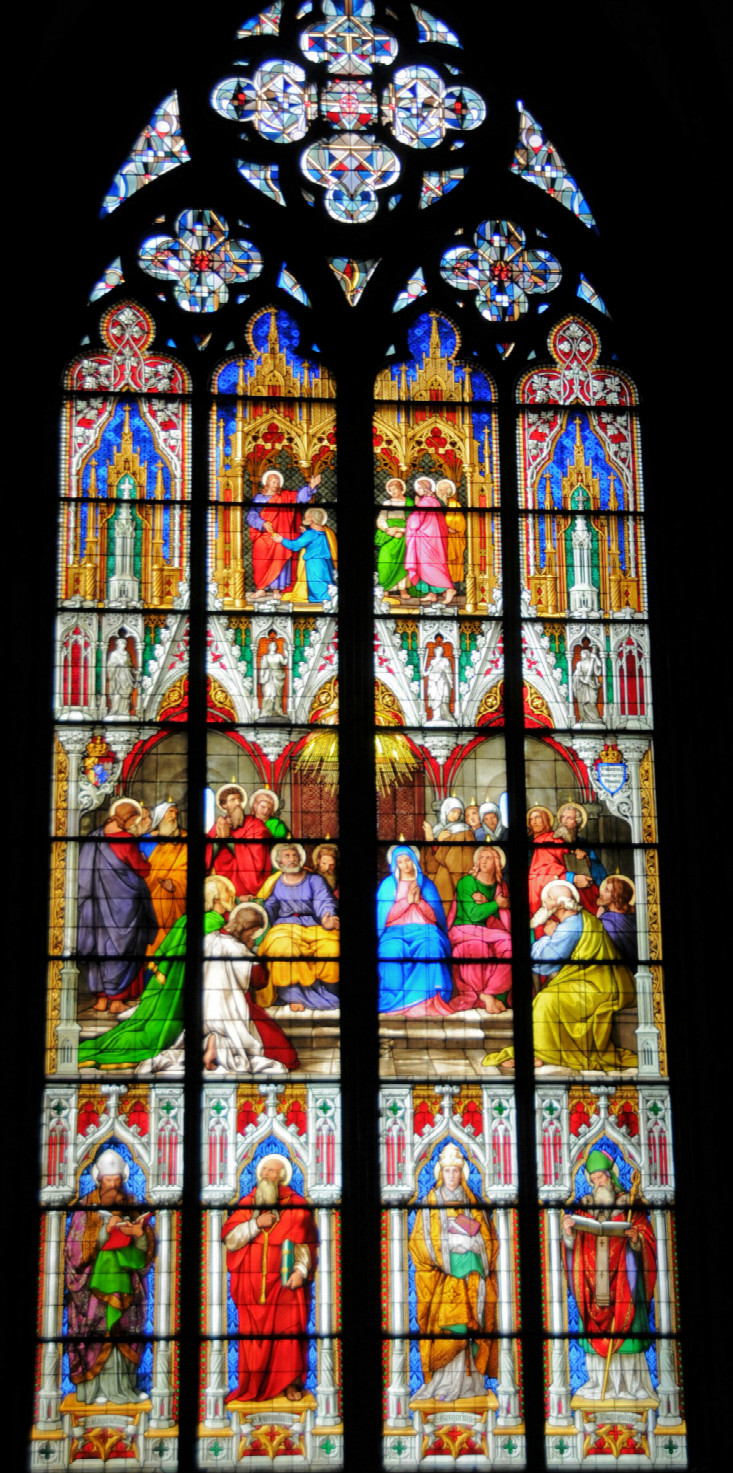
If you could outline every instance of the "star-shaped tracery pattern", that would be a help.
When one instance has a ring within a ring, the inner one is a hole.
[[[475,247],[453,247],[443,254],[440,272],[449,284],[461,290],[476,292],[476,304],[481,314],[493,322],[515,321],[528,311],[530,294],[548,294],[560,284],[561,270],[559,263],[547,250],[527,250],[525,233],[519,225],[507,220],[486,220],[479,225],[474,237]]]

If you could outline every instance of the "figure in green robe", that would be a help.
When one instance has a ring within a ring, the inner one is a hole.
[[[379,583],[385,592],[397,589],[403,601],[407,601],[410,596],[408,592],[408,582],[405,565],[405,535],[407,508],[414,506],[414,498],[406,495],[405,482],[398,478],[391,478],[386,485],[388,500],[378,516],[375,537],[377,551],[377,574]]]

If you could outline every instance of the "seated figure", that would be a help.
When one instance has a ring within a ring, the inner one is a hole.
[[[258,946],[258,959],[267,959],[269,979],[266,988],[257,992],[259,1005],[287,1004],[296,1012],[306,1008],[333,1009],[338,1007],[339,953],[338,901],[324,879],[306,869],[304,849],[298,844],[289,842],[273,845],[272,860],[275,871],[259,890],[258,897],[267,912],[270,928]]]
[[[444,910],[438,891],[432,881],[423,875],[416,850],[407,845],[397,844],[387,852],[392,873],[382,881],[377,891],[377,910],[379,977],[379,1012],[401,1012],[439,996],[446,1002],[451,996],[450,947]]]

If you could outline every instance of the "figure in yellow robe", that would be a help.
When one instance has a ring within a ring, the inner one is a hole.
[[[497,1376],[498,1342],[490,1337],[495,1329],[497,1301],[496,1263],[499,1249],[498,1238],[489,1216],[479,1206],[473,1193],[466,1184],[467,1162],[458,1147],[451,1143],[440,1153],[436,1189],[427,1194],[427,1205],[419,1207],[408,1243],[415,1270],[418,1327],[422,1335],[439,1337],[421,1339],[420,1350],[424,1383],[416,1398],[451,1402],[485,1396],[485,1377]]]
[[[544,887],[541,901],[549,916],[543,922],[546,933],[531,946],[534,970],[550,979],[533,1000],[533,1039],[536,1064],[576,1070],[606,1071],[636,1066],[637,1055],[611,1043],[612,1022],[618,1011],[633,1004],[636,995],[635,980],[602,920],[581,907],[578,890],[566,881],[555,880]],[[509,1047],[484,1057],[483,1064],[513,1069],[514,1049]],[[553,915],[560,922],[550,931]]]
[[[448,566],[451,578],[455,584],[463,582],[466,575],[465,563],[466,541],[466,519],[457,496],[455,483],[451,479],[443,478],[436,483],[435,492],[438,497],[448,509],[445,518],[448,535],[447,550]]]
[[[150,838],[159,840],[149,856],[150,870],[147,881],[159,929],[148,950],[149,956],[154,953],[175,924],[186,911],[187,847],[185,841],[187,833],[178,827],[179,810],[174,804],[160,803],[153,811]]]

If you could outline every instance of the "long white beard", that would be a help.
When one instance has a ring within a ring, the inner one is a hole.
[[[259,1206],[270,1207],[276,1206],[278,1202],[279,1196],[278,1184],[266,1178],[262,1178],[258,1183],[255,1192],[255,1204]]]

